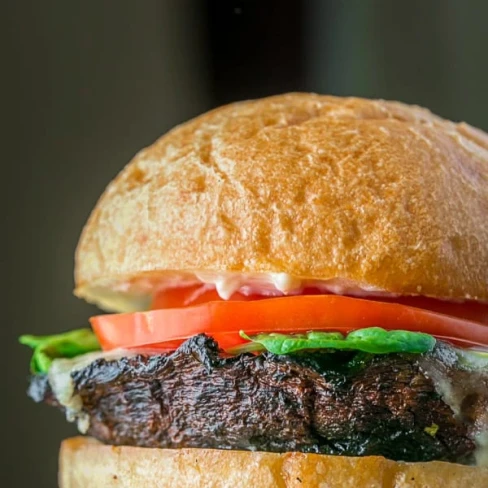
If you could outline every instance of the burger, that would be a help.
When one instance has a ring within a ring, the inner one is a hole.
[[[177,127],[138,154],[107,187],[82,232],[75,258],[75,294],[109,313],[90,318],[91,327],[43,337],[25,335],[19,340],[33,349],[28,393],[34,400],[59,408],[83,435],[63,441],[60,451],[59,483],[62,488],[101,487],[377,487],[488,487],[488,134],[466,124],[447,121],[422,108],[395,102],[296,93],[226,105]]]

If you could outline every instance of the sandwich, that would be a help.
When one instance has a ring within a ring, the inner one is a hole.
[[[50,336],[21,336],[20,341],[33,349],[28,394],[32,399],[58,408],[77,426],[81,436],[62,441],[59,458],[60,487],[311,487],[435,487],[488,487],[488,134],[465,123],[449,122],[422,108],[389,101],[293,93],[222,106],[177,127],[140,152],[107,187],[83,229],[75,255],[75,294],[107,312],[91,318],[90,326]]]

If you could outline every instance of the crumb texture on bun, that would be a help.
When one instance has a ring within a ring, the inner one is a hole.
[[[107,446],[85,436],[64,440],[60,453],[59,488],[139,488],[191,487],[240,488],[282,488],[295,487],[360,488],[364,487],[405,488],[427,487],[432,488],[457,488],[461,487],[484,488],[488,485],[488,469],[440,462],[420,463],[399,463],[380,457],[370,457],[358,458],[295,453],[278,454],[274,453],[235,451],[224,451],[205,449],[184,449],[178,450]]]
[[[77,295],[106,307],[104,294],[116,290],[129,294],[140,279],[164,280],[167,273],[182,271],[257,273],[285,273],[298,278],[318,280],[342,279],[366,287],[403,295],[422,295],[448,299],[488,300],[488,134],[466,124],[447,121],[422,108],[394,102],[295,93],[226,105],[179,126],[139,153],[107,187],[84,228],[77,251],[75,277]]]

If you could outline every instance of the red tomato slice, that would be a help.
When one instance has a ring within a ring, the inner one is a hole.
[[[385,297],[379,298],[369,297],[368,300],[378,301],[392,303],[398,303],[409,306],[429,310],[443,314],[463,318],[467,320],[478,322],[488,325],[488,305],[477,302],[469,302],[459,303],[451,302],[425,297],[405,297],[389,298]],[[215,289],[207,289],[205,286],[199,285],[163,290],[156,294],[151,305],[151,309],[177,308],[191,306],[212,301],[223,301]],[[230,301],[248,301],[269,298],[263,295],[245,295],[237,292],[230,297]],[[312,295],[323,294],[316,289],[305,289],[303,295]]]
[[[473,321],[488,325],[488,305],[472,301],[461,303],[450,302],[426,297],[400,297],[389,299],[384,297],[378,300],[393,303],[397,303],[409,306],[433,311],[439,313],[456,317],[463,318],[467,320]]]
[[[239,335],[240,329],[249,334],[268,332],[294,333],[315,330],[332,330],[346,333],[356,329],[378,326],[391,330],[408,330],[428,333],[442,339],[466,346],[488,346],[488,325],[400,304],[360,299],[334,295],[302,295],[249,301],[215,301],[184,308],[174,308],[132,313],[95,316],[90,320],[93,328],[99,339],[103,349],[154,347],[158,345],[166,349],[170,341],[173,348],[195,334],[206,333],[214,337],[224,350],[245,342]]]

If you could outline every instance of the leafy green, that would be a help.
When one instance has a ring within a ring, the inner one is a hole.
[[[20,343],[33,348],[33,354],[30,365],[31,372],[35,374],[42,373],[47,373],[54,359],[59,358],[70,358],[90,352],[100,350],[100,346],[96,336],[91,329],[83,328],[56,335],[44,336],[22,335],[19,339]]]
[[[285,335],[276,333],[262,334],[250,337],[242,331],[240,333],[241,337],[252,342],[240,347],[238,352],[266,350],[275,354],[281,355],[288,354],[303,350],[318,349],[353,350],[376,354],[399,353],[423,353],[432,351],[437,340],[432,336],[424,333],[398,330],[388,331],[378,327],[372,327],[354,331],[345,336],[338,332],[327,332],[315,331],[302,334]]]

